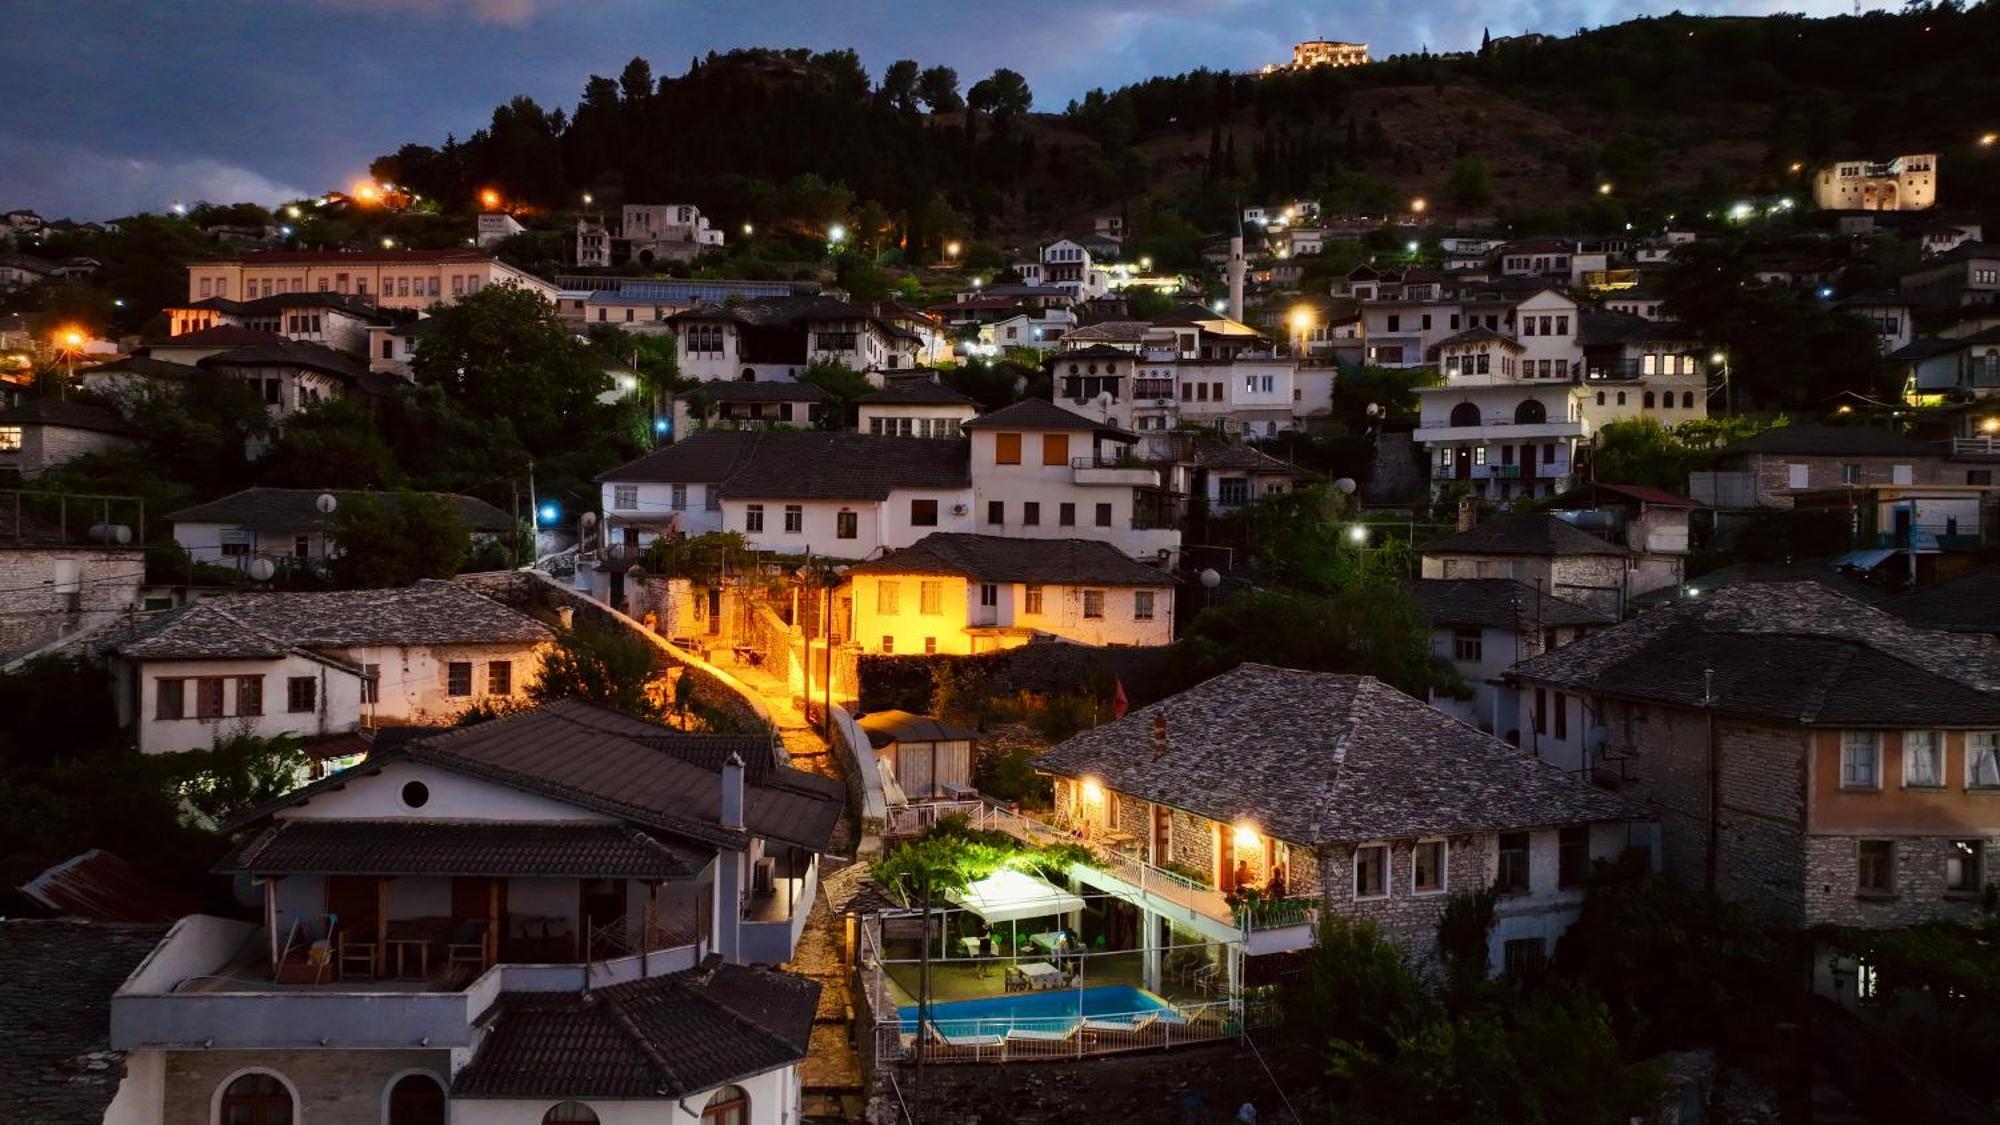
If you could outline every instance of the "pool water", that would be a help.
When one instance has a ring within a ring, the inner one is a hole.
[[[1141,988],[1123,985],[1006,994],[987,998],[930,1004],[930,1018],[947,1035],[991,1034],[1004,1035],[1011,1029],[1062,1032],[1079,1022],[1080,1018],[1128,1021],[1147,1012],[1172,1013],[1172,1006],[1162,998]],[[898,1012],[904,1032],[917,1031],[917,1005],[900,1006]]]

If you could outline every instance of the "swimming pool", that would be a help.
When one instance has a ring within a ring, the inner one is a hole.
[[[1147,990],[1124,985],[1007,994],[988,998],[930,1004],[930,1018],[947,1036],[975,1034],[1004,1035],[1011,1029],[1064,1032],[1084,1018],[1128,1022],[1135,1016],[1150,1012],[1159,1013],[1162,1019],[1170,1019],[1174,1010],[1168,1002]],[[905,1005],[897,1009],[904,1032],[917,1031],[917,1005]]]

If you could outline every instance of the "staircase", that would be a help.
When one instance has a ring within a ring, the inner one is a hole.
[[[1365,499],[1373,503],[1398,504],[1421,500],[1427,495],[1428,481],[1420,466],[1420,459],[1411,433],[1405,431],[1389,432],[1377,432],[1373,459],[1363,493]]]

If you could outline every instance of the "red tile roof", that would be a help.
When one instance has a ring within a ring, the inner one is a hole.
[[[255,251],[233,257],[210,259],[211,263],[237,263],[247,265],[327,265],[368,263],[387,264],[406,264],[444,261],[465,262],[483,262],[496,260],[491,254],[471,249],[378,249],[353,251],[331,250],[275,250]]]
[[[105,923],[170,923],[198,911],[198,905],[189,897],[151,881],[116,854],[93,848],[49,868],[19,888],[26,897],[56,914]]]

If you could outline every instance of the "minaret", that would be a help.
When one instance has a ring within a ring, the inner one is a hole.
[[[1239,206],[1236,211],[1234,234],[1230,242],[1230,253],[1228,265],[1228,315],[1233,321],[1242,322],[1244,315],[1244,281],[1246,268],[1241,213]]]

